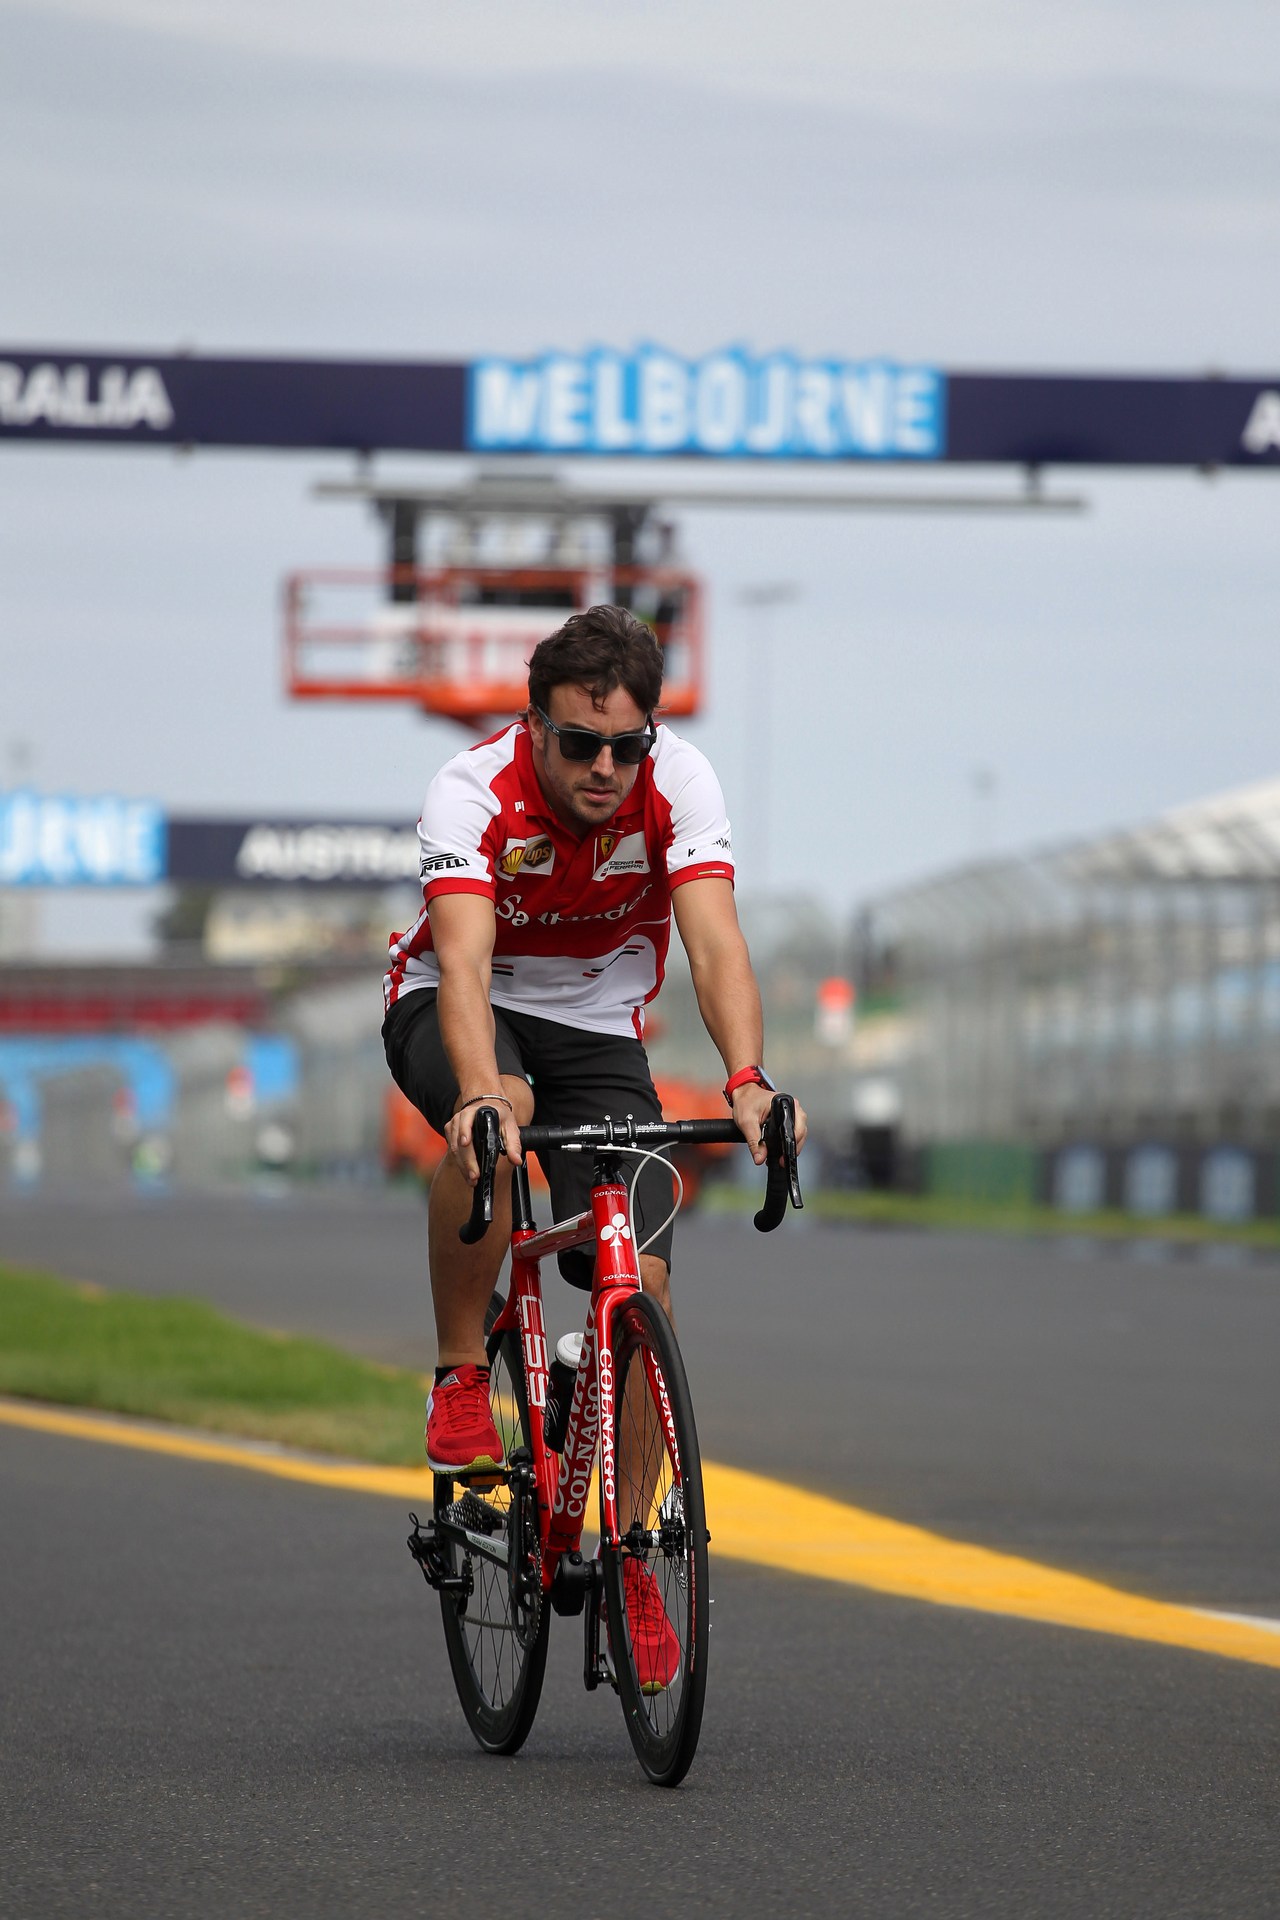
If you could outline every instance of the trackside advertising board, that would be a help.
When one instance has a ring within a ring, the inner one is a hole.
[[[419,883],[420,848],[413,822],[251,819],[225,820],[173,819],[169,827],[170,879],[230,885],[383,886]]]
[[[1133,466],[1280,467],[1280,374],[1233,379],[961,372],[887,356],[815,356],[735,345],[690,358],[655,344],[447,362],[292,359],[0,346],[0,440],[146,445],[592,456],[631,459],[691,457],[699,460]]]
[[[27,791],[0,793],[0,887],[150,885],[164,878],[166,870],[166,824],[161,810],[152,802],[113,795],[90,797],[38,794]]]
[[[168,817],[154,802],[115,796],[61,796],[20,791],[0,794],[0,887],[146,887],[167,881],[218,886],[302,886],[379,887],[418,883],[420,851],[415,826],[404,822],[258,818],[229,819]]]

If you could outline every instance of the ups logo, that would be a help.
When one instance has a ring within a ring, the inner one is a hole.
[[[554,849],[551,841],[546,835],[531,840],[510,842],[498,861],[499,871],[509,879],[522,872],[550,871],[554,861]]]

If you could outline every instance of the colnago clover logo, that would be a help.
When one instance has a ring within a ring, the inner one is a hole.
[[[600,1231],[600,1240],[604,1244],[631,1240],[631,1230],[624,1213],[618,1212],[613,1215],[610,1223],[605,1225]]]

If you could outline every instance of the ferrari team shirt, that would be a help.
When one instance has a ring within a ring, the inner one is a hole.
[[[529,729],[519,721],[448,762],[430,784],[418,826],[424,908],[411,928],[392,937],[384,991],[387,1008],[410,991],[439,985],[428,910],[433,900],[456,891],[481,894],[495,902],[496,928],[490,996],[493,1004],[598,1033],[643,1035],[644,1007],[660,990],[669,941],[672,890],[702,876],[733,879],[730,827],[719,782],[702,752],[663,726],[626,799],[609,822],[580,836],[554,815],[538,781]]]

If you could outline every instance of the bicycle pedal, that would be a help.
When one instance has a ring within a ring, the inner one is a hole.
[[[593,1668],[584,1671],[584,1682],[588,1691],[593,1691],[602,1685],[607,1685],[615,1694],[619,1694],[619,1686],[615,1675],[603,1655],[598,1655]]]
[[[410,1517],[414,1529],[407,1541],[408,1548],[428,1585],[438,1592],[454,1594],[462,1603],[473,1591],[473,1580],[469,1568],[459,1574],[452,1574],[441,1551],[433,1521],[422,1522],[416,1513],[411,1512]]]
[[[487,1491],[504,1484],[508,1477],[507,1467],[496,1468],[491,1466],[483,1466],[473,1469],[453,1469],[447,1477],[465,1488],[477,1488]]]

